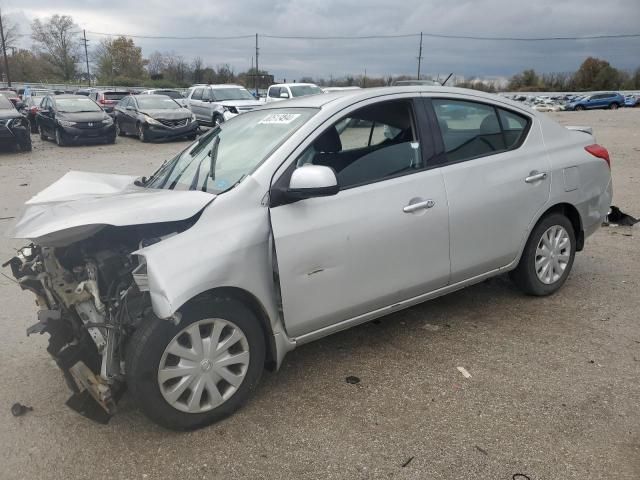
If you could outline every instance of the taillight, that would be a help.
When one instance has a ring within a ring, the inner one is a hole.
[[[103,105],[107,103],[107,102],[108,101],[103,98],[101,98],[98,103],[103,104]]]
[[[598,144],[593,144],[585,147],[586,151],[595,157],[603,159],[608,165],[611,169],[611,163],[609,153],[607,149]]]

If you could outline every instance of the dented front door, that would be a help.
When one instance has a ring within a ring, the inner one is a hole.
[[[271,208],[271,220],[276,249],[285,323],[289,335],[296,337],[445,286],[450,274],[448,215],[447,202],[441,170],[437,168],[344,190],[334,196],[308,199]]]

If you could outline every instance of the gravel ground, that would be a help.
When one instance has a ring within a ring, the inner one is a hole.
[[[0,276],[0,479],[311,478],[510,479],[640,479],[640,323],[640,225],[633,228],[603,228],[588,240],[585,251],[578,255],[569,281],[559,293],[549,298],[523,297],[503,276],[302,347],[288,355],[280,372],[264,374],[262,385],[247,406],[230,419],[206,429],[184,434],[165,431],[147,421],[125,395],[119,414],[106,426],[95,425],[63,406],[69,394],[56,367],[45,352],[46,337],[25,337],[25,328],[35,321],[33,297]],[[141,144],[135,139],[119,139],[116,145],[60,148],[35,138],[32,154],[0,153],[0,217],[17,216],[22,202],[71,169],[147,175],[164,159],[179,151],[187,143]],[[628,212],[640,216],[640,110],[553,113],[562,124],[593,125],[599,142],[611,150],[616,204]],[[19,401],[35,409],[21,418],[11,417],[10,405]],[[5,259],[22,243],[1,238],[0,258]],[[355,385],[344,381],[351,374],[361,380]],[[472,376],[466,379],[456,367],[464,367]],[[11,221],[0,219],[2,232]]]

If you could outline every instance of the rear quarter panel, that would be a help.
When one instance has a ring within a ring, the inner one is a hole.
[[[549,207],[562,203],[567,203],[575,206],[580,215],[585,236],[592,234],[601,224],[608,212],[612,197],[612,188],[610,168],[605,161],[590,154],[583,148],[597,142],[592,135],[579,131],[571,131],[545,116],[539,115],[545,146],[547,150],[551,165],[551,191]]]

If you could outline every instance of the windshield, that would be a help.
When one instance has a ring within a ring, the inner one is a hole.
[[[246,176],[251,174],[271,153],[315,114],[317,109],[283,108],[248,112],[240,115],[212,130],[177,156],[163,165],[151,178],[145,186],[151,188],[185,190],[199,190],[211,193],[220,193],[233,187]],[[215,164],[214,177],[210,174],[211,162]]]
[[[102,109],[92,100],[88,98],[84,97],[79,97],[77,98],[57,98],[56,100],[57,110],[60,112],[72,113],[85,112],[97,112]]]
[[[140,110],[151,109],[177,109],[182,108],[175,101],[168,97],[163,95],[156,96],[138,96],[136,97]]]
[[[176,91],[166,90],[168,91],[158,91],[154,92],[155,94],[160,95],[164,95],[169,97],[173,99],[180,99],[184,98],[182,94],[180,92]]]
[[[323,93],[323,91],[318,87],[314,85],[296,85],[289,87],[291,91],[293,97],[299,97],[317,94]]]
[[[241,100],[256,100],[246,89],[242,88],[220,88],[218,89],[212,89],[213,96],[216,101]]]

